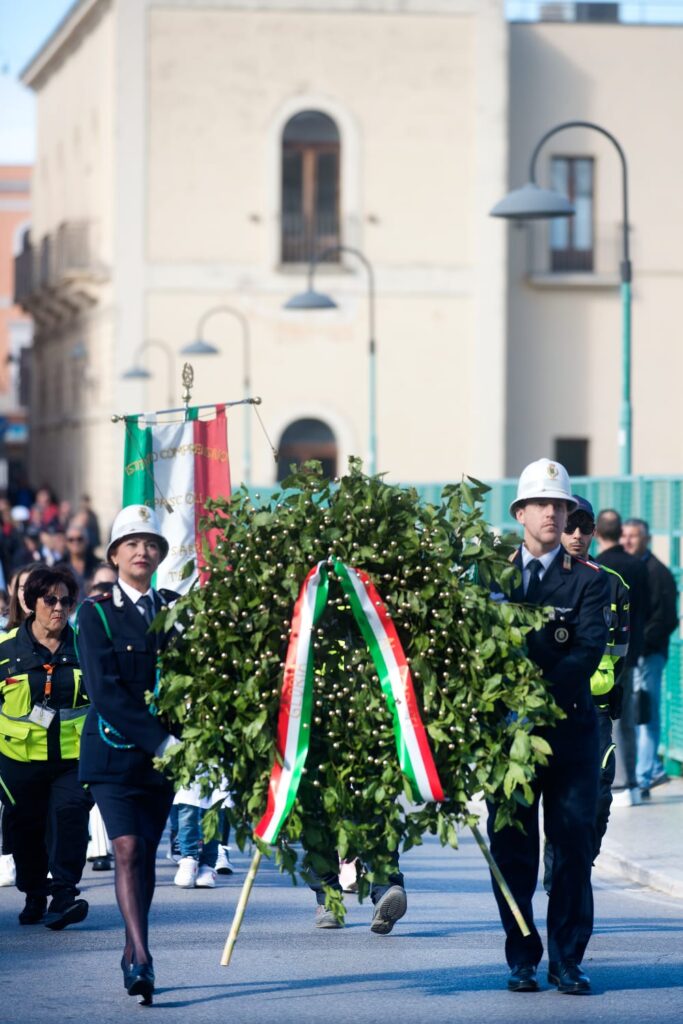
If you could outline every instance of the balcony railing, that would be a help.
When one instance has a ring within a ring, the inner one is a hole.
[[[283,263],[306,263],[325,250],[341,244],[339,218],[336,213],[319,214],[311,218],[299,213],[288,213],[282,212],[281,258]],[[337,262],[338,256],[331,257],[331,262]]]
[[[33,244],[28,231],[24,237],[22,250],[15,259],[15,301],[23,306],[40,299],[41,295],[67,289],[74,283],[82,284],[104,280],[108,277],[108,270],[97,257],[94,241],[96,225],[88,221],[63,222],[55,232],[45,235],[37,245]]]

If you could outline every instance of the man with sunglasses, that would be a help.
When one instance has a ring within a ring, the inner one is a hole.
[[[599,665],[591,678],[591,689],[598,715],[600,742],[600,778],[597,804],[595,845],[593,860],[598,856],[609,818],[615,769],[614,746],[612,735],[612,720],[618,718],[621,710],[622,688],[619,677],[624,667],[629,645],[630,599],[628,586],[618,573],[606,565],[602,569],[607,573],[610,590],[611,620],[606,647]],[[573,556],[584,561],[589,558],[589,551],[596,529],[593,507],[584,497],[573,494],[578,507],[569,516],[562,535],[562,545]],[[549,893],[552,885],[553,845],[547,840],[544,853],[544,887]]]

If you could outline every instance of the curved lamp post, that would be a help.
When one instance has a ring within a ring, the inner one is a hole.
[[[146,339],[135,349],[133,365],[121,374],[122,379],[133,380],[144,380],[152,378],[152,372],[143,367],[139,360],[143,351],[150,347],[159,347],[167,356],[168,376],[167,382],[168,390],[168,402],[169,408],[173,403],[173,351],[167,343],[158,339]]]
[[[564,129],[583,128],[595,130],[607,138],[614,146],[620,158],[622,177],[622,257],[620,265],[620,285],[622,309],[622,387],[618,441],[620,474],[629,476],[632,471],[632,416],[631,393],[631,312],[632,296],[631,292],[632,272],[629,249],[628,178],[626,157],[620,143],[608,130],[593,122],[577,120],[560,123],[553,127],[542,136],[534,148],[530,162],[529,182],[521,188],[512,191],[491,209],[490,216],[521,220],[570,216],[575,212],[569,200],[554,191],[540,188],[536,182],[536,164],[539,151],[548,139]]]
[[[314,290],[314,277],[317,266],[328,257],[341,252],[347,252],[357,257],[366,269],[368,281],[368,301],[369,323],[368,361],[369,403],[368,444],[370,476],[377,472],[377,437],[376,414],[377,381],[376,374],[375,305],[375,285],[373,268],[366,256],[358,249],[340,244],[327,248],[319,255],[311,260],[308,271],[308,285],[307,290],[292,297],[285,303],[284,308],[292,310],[317,310],[338,308],[337,304],[330,296]]]
[[[220,305],[210,309],[201,316],[197,324],[195,340],[182,347],[181,354],[198,356],[207,355],[215,355],[219,353],[219,348],[212,343],[205,340],[204,335],[205,325],[210,318],[219,313],[228,314],[240,324],[242,335],[243,359],[243,396],[245,400],[250,398],[251,385],[250,374],[250,332],[248,320],[241,311],[228,305]],[[244,411],[244,429],[243,472],[244,482],[248,487],[251,483],[251,422],[249,405],[246,403]]]

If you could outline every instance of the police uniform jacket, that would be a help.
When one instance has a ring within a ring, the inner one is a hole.
[[[594,713],[590,681],[601,660],[608,638],[608,627],[611,621],[610,593],[607,575],[596,566],[576,558],[562,547],[540,580],[534,603],[540,606],[553,606],[555,616],[539,630],[527,634],[528,655],[541,668],[544,678],[552,684],[552,693],[556,703],[572,717],[577,714]],[[512,594],[513,600],[524,601],[523,589],[520,585]],[[522,572],[522,553],[520,548],[513,559],[515,564]]]
[[[81,732],[88,708],[88,702],[76,653],[72,628],[67,624],[62,633],[58,649],[54,653],[35,640],[31,626],[32,616],[0,638],[0,752],[16,761],[58,761],[78,758]],[[28,720],[34,706],[44,703],[55,712],[48,728]],[[49,676],[49,697],[45,693]]]
[[[151,712],[144,695],[155,690],[157,656],[168,641],[168,636],[148,629],[147,622],[135,605],[117,584],[113,584],[111,593],[87,599],[79,609],[77,631],[78,648],[86,688],[92,704],[83,732],[79,774],[81,781],[93,783],[104,782],[139,785],[158,785],[165,781],[163,776],[153,768],[152,759],[156,750],[170,734],[162,721]],[[154,591],[155,614],[178,597],[173,591]]]

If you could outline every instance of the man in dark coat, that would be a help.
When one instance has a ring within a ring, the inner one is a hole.
[[[596,524],[596,534],[599,550],[596,562],[614,570],[625,580],[630,592],[630,633],[629,648],[620,680],[622,687],[622,703],[621,716],[615,727],[617,767],[616,772],[617,783],[626,788],[614,796],[613,807],[634,806],[640,804],[640,794],[636,777],[636,740],[634,706],[634,669],[643,653],[645,624],[649,611],[649,589],[647,573],[642,563],[627,552],[621,544],[622,522],[619,513],[613,509],[605,509],[599,513]]]
[[[644,565],[647,573],[650,597],[649,612],[645,622],[643,651],[634,672],[634,685],[648,693],[650,706],[649,722],[637,725],[636,776],[642,798],[649,799],[651,787],[668,780],[658,754],[660,730],[660,701],[663,672],[667,660],[670,636],[679,626],[677,606],[677,585],[672,573],[652,552],[649,546],[651,538],[648,523],[641,519],[631,518],[624,523],[622,542],[627,551]]]

